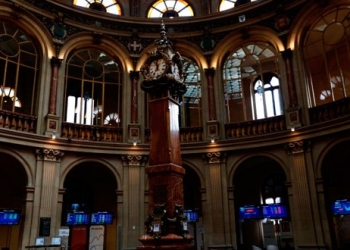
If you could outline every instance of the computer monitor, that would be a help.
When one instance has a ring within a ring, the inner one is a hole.
[[[256,205],[246,205],[244,206],[239,208],[239,218],[242,219],[262,219],[261,210],[260,206]]]
[[[288,216],[287,209],[285,205],[277,204],[271,204],[269,205],[264,205],[263,208],[263,214],[264,218],[273,218],[277,219],[280,218],[284,218]]]
[[[68,213],[67,216],[66,221],[66,225],[87,225],[89,224],[89,220],[90,216],[88,213],[80,212],[76,212],[78,213]]]
[[[345,215],[350,214],[350,201],[349,201],[345,199],[343,200],[336,200],[332,205],[332,210],[334,215]]]
[[[43,237],[37,237],[35,240],[35,246],[41,246],[45,245],[45,238]]]
[[[61,245],[61,237],[52,237],[51,240],[51,245]]]

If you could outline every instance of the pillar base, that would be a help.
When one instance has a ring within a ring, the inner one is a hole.
[[[139,238],[139,240],[142,244],[142,246],[138,246],[137,249],[140,250],[152,250],[157,249],[176,250],[180,250],[184,249],[193,250],[195,249],[195,245],[193,244],[194,238],[190,235],[189,234],[187,238],[184,238],[178,235],[174,234],[169,234],[157,239],[156,239],[149,235],[144,235]]]

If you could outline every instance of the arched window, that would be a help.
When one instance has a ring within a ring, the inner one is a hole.
[[[88,125],[106,125],[119,127],[121,119],[122,87],[120,70],[117,62],[111,56],[104,52],[96,49],[83,49],[85,50],[76,51],[70,56],[67,62],[66,77],[66,122]]]
[[[147,18],[156,18],[163,17],[170,18],[190,16],[194,16],[193,10],[191,6],[186,2],[182,0],[159,0],[161,1],[156,1],[151,7],[148,12]]]
[[[30,115],[35,115],[36,97],[36,85],[38,74],[38,53],[29,35],[16,26],[8,22],[2,21],[4,22],[0,22],[0,103],[0,108],[8,111]]]
[[[280,115],[282,114],[280,99],[279,79],[275,76],[270,74],[264,74],[262,79],[258,78],[255,82],[254,87],[254,117],[258,119]]]
[[[309,28],[304,40],[303,49],[303,54],[306,67],[308,74],[309,106],[313,107],[348,97],[350,96],[350,51],[349,47],[350,43],[350,25],[348,18],[350,11],[347,7],[339,7],[330,12],[324,14]]]
[[[73,4],[79,6],[87,8],[98,11],[106,12],[117,15],[121,15],[121,10],[120,6],[117,2],[116,0],[73,0]]]
[[[184,82],[187,88],[186,92],[183,96],[182,100],[180,103],[181,107],[180,124],[181,127],[188,127],[201,126],[202,122],[201,123],[202,118],[201,109],[201,81],[199,68],[195,62],[188,58],[182,56],[184,60],[183,59]]]
[[[219,11],[224,11],[230,9],[231,9],[238,6],[246,3],[258,1],[256,0],[222,0],[220,4]]]
[[[229,123],[233,122],[246,121],[280,115],[283,113],[280,91],[279,76],[279,69],[277,53],[273,47],[267,43],[256,42],[241,47],[228,57],[224,65],[223,72],[223,79],[225,99],[226,115],[226,122]]]
[[[282,174],[276,173],[270,175],[264,179],[262,189],[262,196],[263,204],[282,203],[288,203],[288,198],[287,200],[288,195],[287,188],[285,184],[286,180],[286,177]]]

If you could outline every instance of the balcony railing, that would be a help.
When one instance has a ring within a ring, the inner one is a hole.
[[[199,142],[203,141],[203,127],[181,127],[180,130],[180,141],[181,143],[192,142]],[[148,127],[145,131],[145,142],[148,143],[150,142],[150,130]]]
[[[184,127],[180,128],[180,141],[181,143],[192,142],[201,142],[203,139],[203,127]]]
[[[315,124],[323,122],[328,121],[345,116],[350,114],[350,98],[346,98],[340,100],[315,107],[309,109],[310,122],[311,124]]]
[[[116,142],[122,142],[123,133],[123,129],[109,126],[99,126],[83,125],[64,122],[63,121],[61,137],[66,138],[77,139],[91,141]],[[285,117],[283,116],[277,116],[272,118],[226,124],[225,125],[225,133],[226,139],[238,138],[241,137],[268,134],[286,130]],[[310,123],[315,124],[350,115],[350,97],[313,108],[309,108]],[[0,110],[0,128],[4,128],[19,131],[31,133],[35,133],[37,124],[37,117],[33,116],[10,112],[5,110]],[[199,142],[203,141],[203,127],[184,127],[180,129],[180,139],[181,143],[192,142]],[[149,143],[150,132],[148,128],[145,131],[145,143]]]
[[[123,132],[122,128],[120,128],[109,126],[97,126],[77,124],[64,122],[62,124],[62,132],[61,137],[66,138],[84,140],[91,141],[114,142],[122,142],[122,138]]]
[[[36,130],[37,118],[36,116],[32,116],[21,114],[11,112],[3,110],[0,110],[0,128],[5,128],[13,130],[31,133],[35,133]]]
[[[225,129],[226,139],[229,139],[241,137],[251,136],[267,134],[278,132],[286,130],[285,117],[283,116],[275,116],[275,117],[250,121],[235,123],[225,124]]]

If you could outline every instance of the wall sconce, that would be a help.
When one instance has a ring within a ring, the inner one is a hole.
[[[51,136],[52,139],[56,139],[56,133],[54,131]]]
[[[295,131],[295,127],[292,123],[290,126],[290,129],[293,133]]]

